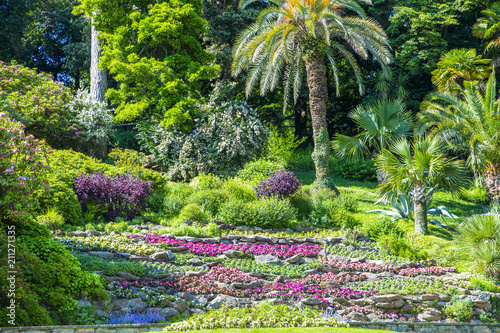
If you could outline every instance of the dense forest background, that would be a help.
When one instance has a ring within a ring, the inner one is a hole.
[[[1,4],[0,61],[14,62],[48,73],[74,90],[89,88],[90,48],[91,33],[89,17],[84,14],[95,10],[94,22],[100,32],[103,51],[102,66],[108,68],[108,101],[116,109],[115,123],[134,124],[160,121],[165,125],[179,125],[182,130],[189,129],[189,121],[196,117],[192,109],[194,104],[203,102],[216,93],[227,99],[244,98],[244,74],[237,77],[231,76],[232,48],[239,33],[256,19],[259,12],[268,5],[265,1],[254,3],[243,10],[238,9],[238,2],[234,0],[180,0],[157,4],[148,0],[132,0],[116,2],[101,0],[79,2],[72,0],[3,0]],[[361,103],[371,101],[382,95],[396,95],[404,98],[407,106],[416,113],[425,95],[434,90],[431,78],[440,58],[452,49],[471,48],[482,54],[488,42],[473,35],[472,27],[493,2],[484,0],[374,0],[372,5],[363,5],[368,15],[378,21],[388,34],[394,57],[390,77],[379,72],[379,67],[375,61],[360,61],[366,90],[362,96],[349,66],[340,66],[340,96],[335,96],[334,81],[329,79],[328,123],[330,136],[336,133],[353,135],[354,127],[347,114]],[[309,137],[305,144],[312,143],[307,98],[307,85],[303,84],[300,98],[283,112],[283,94],[281,86],[263,97],[255,89],[247,102],[258,110],[262,120],[277,126],[294,128],[295,135]],[[154,73],[144,72],[129,55],[138,54],[140,59],[154,59],[147,66],[171,66],[172,76],[155,81]],[[158,95],[152,87],[156,85],[166,87],[174,82],[177,86]],[[133,126],[123,126],[116,136],[128,137],[126,131],[135,130]],[[164,31],[154,24],[159,22],[172,24]],[[123,140],[122,144],[134,149],[134,140]],[[149,40],[144,40],[143,31],[148,32]],[[485,58],[495,58],[493,54],[485,54]],[[142,93],[149,88],[154,94]],[[123,93],[124,82],[129,90]]]

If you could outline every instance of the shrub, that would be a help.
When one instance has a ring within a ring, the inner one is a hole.
[[[225,190],[217,189],[212,190],[204,190],[196,192],[188,198],[188,202],[196,204],[201,207],[204,212],[211,215],[214,218],[218,213],[221,205],[229,200],[229,195]]]
[[[194,192],[194,189],[187,184],[181,183],[170,183],[167,187],[164,203],[164,207],[167,214],[176,215],[180,212],[182,208],[188,201],[188,197]]]
[[[244,225],[253,227],[270,228],[288,228],[295,219],[296,221],[297,211],[293,207],[288,200],[280,200],[276,198],[265,198],[255,201],[246,203],[242,201],[230,201],[225,203],[220,209],[220,217],[227,223],[233,223],[237,225]]]
[[[78,147],[84,136],[85,129],[78,121],[75,114],[71,112],[67,105],[72,99],[71,91],[61,83],[53,80],[48,74],[35,72],[36,70],[15,64],[10,65],[0,62],[0,94],[6,94],[10,104],[11,116],[21,121],[26,127],[26,132],[40,139],[45,139],[50,146],[58,149],[66,147]]]
[[[47,173],[48,167],[46,157],[50,152],[50,149],[42,142],[30,135],[26,135],[22,124],[7,117],[4,113],[0,113],[0,196],[1,200],[0,209],[0,229],[4,229],[9,224],[15,224],[17,228],[21,229],[25,223],[32,219],[34,213],[38,207],[38,203],[33,193],[40,191],[45,193],[48,189],[47,178]]]
[[[40,211],[45,211],[50,209],[53,207],[57,207],[57,211],[63,216],[65,221],[72,225],[77,225],[81,223],[82,219],[82,211],[80,203],[71,185],[71,187],[64,182],[59,180],[53,175],[49,175],[48,180],[49,191],[38,191],[34,193],[35,198],[39,201]]]
[[[331,156],[330,163],[330,172],[334,175],[339,176],[343,178],[351,180],[366,181],[375,181],[377,180],[375,163],[371,160],[361,160],[339,159]]]
[[[256,200],[256,195],[254,190],[251,186],[244,183],[238,178],[230,178],[224,182],[222,188],[228,195],[230,200],[240,200],[246,202],[248,202]]]
[[[200,173],[200,174],[191,180],[190,185],[192,187],[196,190],[208,190],[217,189],[221,187],[222,185],[222,180],[217,176],[212,174],[208,174]]]
[[[302,191],[298,191],[289,198],[291,205],[297,210],[298,218],[301,220],[307,220],[312,212],[314,208],[314,206],[311,198],[306,193]]]
[[[458,198],[465,201],[477,203],[487,205],[489,202],[487,195],[486,188],[484,187],[480,187],[472,186],[472,187],[468,189],[464,189],[458,193]]]
[[[144,164],[146,159],[146,155],[144,153],[136,151],[137,150],[128,149],[112,148],[108,156],[113,162],[114,166],[122,167],[141,168]]]
[[[352,209],[352,205],[343,201],[339,201],[335,193],[329,189],[321,189],[314,192],[312,195],[313,210],[309,216],[307,223],[317,227],[327,228],[338,227],[346,229],[354,229],[359,225],[359,221],[346,209],[342,205]]]
[[[188,221],[192,220],[197,221],[202,221],[207,219],[209,217],[202,211],[202,207],[195,203],[190,203],[183,207],[180,212],[179,218],[184,221]]]
[[[270,174],[268,178],[257,185],[255,189],[256,191],[257,198],[265,197],[270,198],[275,196],[280,199],[283,199],[288,197],[294,193],[299,189],[301,185],[301,181],[296,178],[292,171],[286,171],[282,169],[282,170]]]
[[[139,214],[144,207],[147,199],[151,192],[151,186],[150,182],[144,181],[139,178],[127,174],[110,178],[99,172],[89,175],[83,174],[75,178],[75,190],[83,208],[86,208],[87,203],[91,203],[107,208],[107,217],[112,218],[120,216],[130,219]]]
[[[473,303],[471,299],[458,299],[455,295],[449,304],[444,307],[443,312],[449,317],[455,319],[460,322],[468,322],[472,318],[473,314]]]
[[[148,201],[147,206],[149,210],[156,213],[160,213],[164,212],[165,208],[164,203],[165,203],[166,193],[162,191],[155,191],[148,197]]]
[[[354,213],[358,212],[359,204],[357,200],[351,195],[347,194],[344,194],[335,199],[339,206],[349,212]]]
[[[246,163],[242,169],[238,171],[237,177],[241,179],[250,185],[254,185],[267,178],[271,173],[282,169],[283,165],[279,163],[267,160],[267,159],[262,158],[260,159]]]
[[[403,236],[403,231],[396,221],[391,220],[389,217],[383,217],[379,218],[368,219],[363,225],[363,233],[370,238],[377,241],[380,237],[392,234],[399,236]]]
[[[268,137],[268,130],[258,118],[257,113],[244,101],[230,101],[214,107],[206,113],[207,117],[196,121],[193,129],[190,133],[168,130],[159,125],[155,127],[141,127],[139,137],[141,144],[152,153],[156,162],[158,162],[171,180],[190,180],[200,173],[222,175],[234,175],[247,162],[261,154]]]
[[[37,219],[37,222],[45,226],[51,230],[53,230],[61,228],[64,223],[64,218],[55,208],[51,208],[53,209],[48,210],[45,214],[37,216],[36,221]]]
[[[287,168],[291,170],[314,170],[315,166],[312,157],[313,148],[310,146],[306,149],[302,149],[296,150],[287,163]]]
[[[378,244],[379,247],[384,254],[390,254],[405,258],[414,259],[418,259],[412,248],[406,239],[402,236],[392,233],[385,235],[379,237]]]
[[[288,167],[288,165],[291,160],[294,153],[298,146],[304,142],[308,137],[304,137],[300,139],[295,135],[291,129],[285,129],[280,133],[276,127],[271,127],[271,131],[270,136],[268,142],[268,152],[267,157],[271,160],[283,164],[284,167]]]
[[[107,139],[107,137],[113,133],[112,127],[113,123],[113,116],[111,112],[113,110],[108,110],[105,102],[98,102],[93,99],[89,92],[81,90],[78,90],[76,95],[67,105],[69,112],[73,114],[83,128],[85,132],[87,140],[96,140]]]

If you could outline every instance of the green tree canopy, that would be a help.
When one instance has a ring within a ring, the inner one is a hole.
[[[116,122],[150,119],[163,122],[166,127],[179,127],[188,131],[195,115],[194,105],[204,81],[215,78],[219,70],[219,66],[209,66],[214,57],[203,49],[199,39],[201,35],[207,31],[207,22],[201,17],[202,5],[201,0],[176,0],[160,3],[150,0],[130,0],[117,3],[104,0],[83,0],[81,5],[75,9],[94,18],[95,25],[103,42],[102,59],[102,66],[108,69],[118,83],[118,88],[108,90],[107,95],[116,106]]]

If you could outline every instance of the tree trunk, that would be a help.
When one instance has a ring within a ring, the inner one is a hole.
[[[98,33],[93,24],[93,19],[91,19],[91,56],[90,79],[90,94],[93,100],[99,102],[105,102],[105,95],[107,88],[107,78],[106,71],[99,68],[99,59],[101,54],[100,45],[98,38]],[[107,159],[108,151],[107,147],[108,141],[106,137],[103,138],[98,140],[95,143],[97,147],[96,149],[91,149],[90,153],[93,157],[101,159]]]
[[[484,174],[484,182],[489,200],[490,200],[490,204],[494,204],[498,205],[500,201],[500,162],[494,161],[495,162],[489,163]]]
[[[426,207],[428,197],[427,196],[425,187],[417,186],[411,191],[411,193],[414,205],[414,214],[415,232],[426,235],[428,233],[427,212],[427,205]]]
[[[309,95],[310,111],[313,130],[314,146],[314,151],[312,155],[316,170],[316,178],[315,189],[327,187],[339,194],[339,192],[335,186],[330,176],[329,169],[330,146],[327,128],[326,113],[326,105],[328,98],[328,92],[325,60],[324,57],[312,54],[306,57],[305,62],[306,66],[307,80],[309,91]]]

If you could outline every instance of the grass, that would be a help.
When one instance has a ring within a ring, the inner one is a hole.
[[[367,332],[371,333],[382,332],[389,332],[384,330],[357,329],[351,328],[340,328],[318,327],[307,328],[299,327],[293,327],[289,328],[269,328],[247,329],[224,329],[204,330],[188,331],[186,332],[207,333],[266,333],[270,332],[277,333],[320,333],[324,332],[335,333],[362,333]],[[152,333],[162,333],[160,332],[149,332]]]

